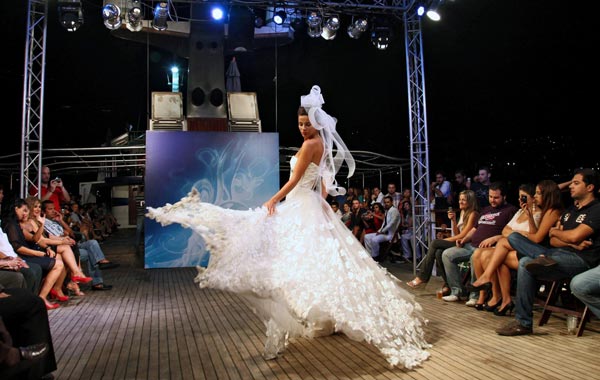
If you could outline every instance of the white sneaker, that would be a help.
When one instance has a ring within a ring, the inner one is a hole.
[[[469,299],[465,304],[466,306],[471,307],[475,307],[475,306],[477,303],[477,299]]]
[[[460,300],[460,298],[456,295],[450,295],[446,296],[443,296],[442,299],[447,302],[456,302]]]

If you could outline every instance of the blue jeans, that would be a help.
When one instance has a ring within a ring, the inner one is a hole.
[[[81,261],[85,261],[87,264],[88,273],[92,278],[92,285],[97,285],[103,283],[102,273],[97,262],[92,263],[93,259],[92,255],[90,253],[87,249],[80,248],[80,255]]]
[[[105,259],[105,256],[97,240],[93,239],[84,241],[78,243],[78,247],[80,250],[84,250],[88,251],[88,254],[91,260],[92,264],[96,264],[100,261]]]
[[[442,254],[442,260],[446,275],[447,283],[451,290],[451,295],[462,296],[464,293],[460,271],[458,264],[469,261],[475,249],[469,242],[462,247],[454,247],[444,250]],[[470,298],[477,298],[479,294],[477,294]]]
[[[536,243],[535,243],[519,233],[513,232],[508,236],[508,240],[513,249],[518,252],[522,256],[527,256],[531,258],[536,258],[545,253],[549,248]]]
[[[587,305],[590,310],[600,319],[600,266],[588,270],[573,277],[570,283],[570,288],[572,293],[585,304]]]
[[[533,324],[533,308],[537,286],[537,281],[535,277],[525,269],[525,265],[534,259],[532,257],[526,256],[520,260],[517,274],[516,307],[516,320],[523,326],[531,328]],[[548,274],[559,273],[565,277],[572,277],[588,269],[588,265],[578,256],[574,253],[561,248],[545,248],[544,252],[536,250],[537,254],[543,254],[547,257],[551,258],[558,263],[554,266],[548,269]],[[535,243],[531,242],[532,247],[537,246],[542,247]],[[525,251],[526,252],[533,252],[533,250]]]

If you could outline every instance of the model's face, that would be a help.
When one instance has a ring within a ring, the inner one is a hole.
[[[307,115],[302,115],[298,116],[298,126],[301,134],[305,139],[310,138],[317,134],[317,130],[313,127]]]

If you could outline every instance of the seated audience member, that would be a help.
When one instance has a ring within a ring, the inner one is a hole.
[[[467,233],[465,237],[456,241],[456,247],[452,247],[445,250],[442,254],[442,259],[451,293],[450,295],[442,297],[444,301],[451,302],[458,301],[464,293],[464,287],[462,281],[459,265],[460,263],[470,261],[471,256],[477,248],[493,247],[502,236],[501,234],[505,225],[510,221],[517,210],[515,206],[507,203],[504,184],[497,182],[490,185],[489,194],[489,206],[482,209],[477,222],[473,228]],[[478,293],[472,292],[466,305],[473,306],[477,303]],[[472,277],[475,275],[472,270]]]
[[[437,274],[443,277],[444,281],[442,292],[444,296],[449,295],[450,291],[447,280],[446,275],[441,256],[444,250],[456,246],[456,241],[465,237],[474,226],[479,217],[479,212],[478,203],[474,192],[470,190],[465,190],[458,195],[460,215],[458,222],[456,220],[456,213],[452,211],[448,213],[452,224],[454,235],[446,238],[433,240],[428,247],[428,251],[422,264],[420,274],[411,281],[407,283],[410,287],[416,288],[430,280],[432,274],[434,262],[436,263]]]
[[[363,216],[363,230],[360,236],[360,241],[364,246],[364,236],[369,233],[373,233],[378,231],[382,224],[385,217],[385,213],[381,204],[376,203],[372,205],[372,210],[367,211]]]
[[[54,309],[60,306],[58,304],[49,302],[47,299],[51,289],[58,283],[60,287],[64,278],[63,271],[64,267],[62,261],[55,258],[56,254],[50,246],[43,248],[33,242],[28,241],[25,237],[24,230],[27,230],[30,235],[33,235],[29,218],[29,209],[24,199],[18,199],[16,200],[11,212],[8,223],[6,225],[6,232],[9,240],[15,252],[32,268],[35,263],[41,267],[43,280],[38,294],[44,301],[48,309]]]
[[[571,292],[588,307],[591,312],[598,318],[600,318],[600,265],[579,274],[572,278],[570,285]]]
[[[393,206],[393,198],[390,196],[385,196],[384,199],[385,217],[381,227],[374,233],[366,234],[364,238],[365,247],[374,259],[380,261],[381,259],[379,254],[380,244],[387,241],[391,241],[399,226],[401,217],[397,208]]]
[[[549,179],[538,182],[533,196],[522,186],[519,191],[521,208],[509,223],[507,232],[521,234],[533,242],[547,244],[547,238],[550,229],[555,226],[563,210],[560,191],[557,184]],[[501,295],[497,294],[497,285],[492,285],[492,299],[487,303],[494,305],[499,298],[502,303],[494,313],[502,316],[511,311],[514,307],[511,294],[511,277],[510,269],[517,270],[519,258],[523,255],[513,249],[507,237],[502,237],[494,248],[483,249],[473,255],[473,262],[477,279],[473,284],[473,288],[487,287],[486,283],[490,282],[494,283],[494,277],[497,277]],[[484,302],[484,293],[482,290],[478,304]],[[475,257],[480,252],[479,260]]]
[[[38,264],[32,263],[28,263],[18,256],[10,242],[6,233],[0,228],[0,260],[4,261],[5,266],[2,269],[2,273],[0,273],[0,284],[7,288],[14,287],[21,287],[16,285],[20,282],[20,278],[14,276],[12,272],[18,272],[25,282],[27,288],[34,294],[38,294],[42,279],[42,269]],[[9,281],[6,283],[3,281]]]
[[[5,289],[0,286],[0,320],[5,328],[0,330],[0,378],[4,380],[15,379],[41,379],[52,378],[52,374],[57,368],[48,318],[46,308],[42,300],[25,289]]]
[[[360,206],[362,205],[357,198],[352,199],[351,216],[350,228],[355,237],[360,240],[360,236],[362,232],[363,228],[363,221],[362,216],[368,211]]]
[[[341,217],[341,221],[350,229],[351,229],[352,215],[350,202],[347,202],[343,204],[343,212]]]
[[[531,334],[533,330],[533,309],[536,292],[538,288],[536,276],[540,274],[559,275],[566,277],[573,277],[592,268],[597,267],[600,262],[600,202],[596,199],[600,185],[600,177],[596,171],[588,168],[576,170],[569,188],[574,204],[563,213],[557,227],[552,227],[549,232],[550,242],[550,247],[537,244],[520,234],[511,234],[508,239],[512,247],[518,252],[524,255],[520,260],[517,274],[516,305],[515,320],[495,330],[499,335],[510,336]]]
[[[342,213],[340,209],[339,210],[339,205],[337,201],[332,201],[330,204],[331,207],[334,214],[340,218],[342,217]]]

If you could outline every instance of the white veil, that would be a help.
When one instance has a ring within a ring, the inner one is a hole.
[[[348,178],[354,174],[355,168],[355,162],[351,154],[339,135],[336,130],[337,119],[329,115],[321,108],[324,103],[320,87],[314,84],[309,94],[301,96],[301,106],[307,111],[309,119],[313,127],[318,130],[324,143],[324,153],[320,165],[320,173],[328,194],[334,196],[346,194],[346,189],[338,185],[335,176],[345,160],[349,168]],[[335,157],[333,154],[334,144],[336,150]]]

